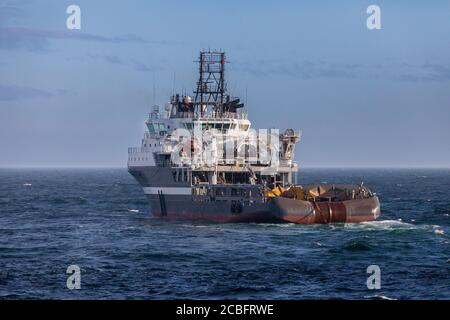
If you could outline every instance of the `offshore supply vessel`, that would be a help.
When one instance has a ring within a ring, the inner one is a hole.
[[[225,78],[226,55],[222,51],[201,51],[199,57],[199,78],[192,96],[174,94],[164,108],[154,106],[146,123],[147,129],[140,147],[133,147],[128,149],[128,170],[142,187],[149,200],[153,216],[169,219],[202,220],[220,222],[287,222],[309,224],[315,223],[358,222],[374,220],[380,215],[380,204],[376,195],[363,185],[298,185],[295,180],[299,165],[294,160],[295,145],[300,139],[300,133],[289,128],[281,133],[274,129],[257,131],[252,128],[243,104],[240,100],[228,94]]]

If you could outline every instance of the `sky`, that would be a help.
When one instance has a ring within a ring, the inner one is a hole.
[[[193,92],[198,69],[194,63],[201,49],[221,49],[226,51],[228,89],[233,96],[239,96],[245,101],[253,128],[292,128],[302,131],[302,139],[296,150],[296,159],[301,167],[450,167],[450,1],[416,1],[408,0],[386,1],[345,0],[277,1],[252,0],[202,1],[185,0],[173,1],[134,0],[126,1],[56,1],[0,0],[0,167],[126,167],[127,147],[139,145],[145,129],[144,123],[153,104],[165,105],[174,90],[183,93]],[[377,4],[381,10],[381,30],[369,30],[366,25],[367,6]],[[81,8],[81,30],[68,30],[66,8],[74,3]]]

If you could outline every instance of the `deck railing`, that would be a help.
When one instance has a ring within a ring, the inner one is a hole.
[[[205,119],[239,119],[244,120],[248,118],[248,116],[246,112],[242,112],[236,113],[231,112],[217,113],[219,112],[205,113],[204,114],[197,112],[178,112],[170,117],[175,118],[184,118]]]

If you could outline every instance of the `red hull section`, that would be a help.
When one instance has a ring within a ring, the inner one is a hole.
[[[283,220],[289,222],[303,224],[317,224],[340,223],[355,223],[359,222],[372,221],[378,218],[380,214],[380,205],[378,197],[374,196],[369,198],[350,200],[338,202],[311,202],[284,198],[280,197],[275,200],[282,213]]]
[[[335,202],[319,202],[305,201],[280,197],[273,199],[267,206],[267,210],[255,212],[243,212],[239,214],[234,214],[226,212],[220,213],[217,212],[209,214],[191,213],[169,213],[164,217],[161,218],[172,220],[207,221],[221,223],[237,223],[241,222],[250,223],[283,223],[310,224],[349,223],[355,223],[368,221],[372,221],[378,218],[380,214],[380,205],[378,197],[374,196],[363,199],[358,199]]]

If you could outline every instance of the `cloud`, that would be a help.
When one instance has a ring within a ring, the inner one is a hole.
[[[140,61],[136,59],[123,59],[113,55],[109,55],[95,54],[88,53],[87,56],[92,59],[102,61],[110,64],[130,67],[136,71],[141,72],[152,72],[162,70],[162,67],[158,66],[151,66]]]
[[[4,84],[0,84],[0,101],[14,101],[26,99],[37,98],[49,98],[53,95],[46,91],[30,87],[24,86],[10,85]]]
[[[150,66],[149,66],[137,60],[132,60],[132,64],[135,70],[142,72],[151,72],[159,70],[161,68]]]
[[[10,19],[15,18],[22,16],[23,13],[21,9],[17,7],[10,5],[0,5],[0,22],[4,22]]]
[[[28,1],[21,0],[9,1],[2,1],[0,0],[0,26],[4,24],[9,21],[13,21],[22,18],[26,15],[23,9],[24,6],[28,5]]]
[[[235,70],[249,73],[258,76],[278,75],[298,77],[305,79],[322,78],[342,78],[349,79],[357,77],[356,71],[362,66],[356,64],[334,63],[319,61],[318,62],[306,61],[299,62],[293,61],[289,61],[259,60],[261,61],[246,63],[233,63],[229,68]]]
[[[396,76],[396,79],[407,82],[443,82],[450,81],[450,67],[446,65],[435,63],[427,63],[418,68],[410,67],[406,72]]]
[[[249,73],[255,76],[290,76],[300,78],[307,80],[320,78],[335,79],[353,79],[357,78],[372,79],[388,79],[397,81],[412,82],[443,82],[450,81],[450,65],[436,63],[416,64],[404,63],[406,62],[379,64],[381,63],[365,65],[349,63],[316,61],[303,61],[299,62],[295,61],[278,60],[261,60],[244,63],[237,62],[230,64],[229,68],[236,71]]]
[[[88,54],[88,58],[89,57],[96,60],[101,60],[103,61],[111,64],[122,65],[124,64],[123,60],[116,56],[110,55],[104,55],[92,54]]]
[[[92,34],[84,33],[77,31],[55,31],[49,30],[18,27],[14,27],[10,28],[0,28],[0,49],[7,50],[19,49],[23,48],[32,51],[41,51],[47,48],[50,40],[71,40],[86,41],[102,43],[146,43],[149,42],[135,35],[130,34],[128,35],[114,36],[110,37]]]

